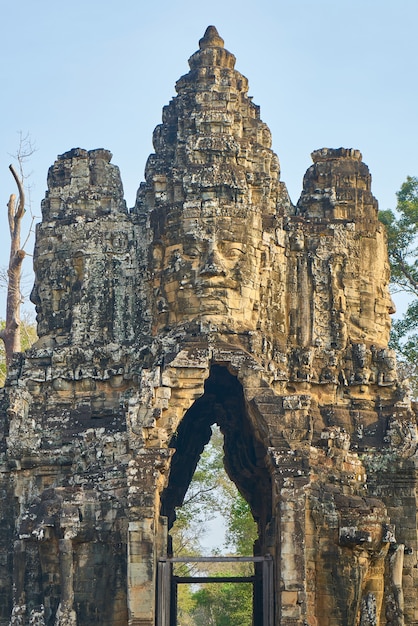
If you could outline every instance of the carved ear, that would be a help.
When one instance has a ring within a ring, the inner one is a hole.
[[[152,265],[154,269],[161,269],[162,267],[164,256],[164,247],[160,240],[152,243],[151,250]]]

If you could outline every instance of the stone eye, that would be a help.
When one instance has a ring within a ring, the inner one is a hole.
[[[224,257],[232,260],[237,259],[243,255],[244,253],[245,255],[245,251],[242,247],[235,245],[237,244],[228,244],[230,245],[224,243],[221,248],[221,252]]]
[[[201,256],[202,252],[199,247],[195,245],[190,245],[192,246],[184,246],[183,251],[184,255],[187,256],[191,258],[196,258]]]
[[[156,245],[155,245],[152,251],[152,255],[155,262],[157,263],[161,263],[164,255],[164,251],[162,246],[158,244]]]

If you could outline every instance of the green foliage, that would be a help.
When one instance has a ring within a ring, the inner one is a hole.
[[[251,555],[253,552],[253,545],[257,538],[257,528],[251,513],[250,507],[244,498],[237,492],[231,504],[226,523],[227,531],[226,535],[227,541],[227,545],[231,546],[234,552],[239,555]]]
[[[252,626],[252,585],[247,583],[219,583],[204,585],[197,591],[193,595],[194,606],[193,610],[194,624],[197,626]]]
[[[177,586],[177,622],[178,626],[195,626],[194,613],[195,603],[191,586],[187,584],[182,584]]]
[[[399,290],[407,292],[418,298],[418,177],[408,177],[397,194],[398,200],[396,214],[392,210],[380,211],[379,216],[380,221],[385,224],[387,232],[389,257],[391,265],[391,283]]]
[[[171,532],[173,543],[173,552],[178,556],[192,556],[203,552],[198,538],[203,538],[207,528],[207,524],[217,516],[224,517],[227,530],[227,548],[234,553],[244,555],[252,554],[253,544],[257,536],[256,526],[247,503],[242,497],[235,486],[226,474],[223,463],[223,436],[218,428],[214,426],[212,436],[210,441],[204,449],[184,500],[183,506],[176,510],[176,522]]]
[[[410,378],[416,396],[418,392],[417,382],[418,378],[417,360],[418,354],[418,177],[408,177],[397,194],[397,203],[396,212],[389,210],[379,212],[379,218],[386,227],[387,232],[389,257],[391,268],[391,283],[394,292],[406,292],[412,298],[403,317],[393,323],[390,342],[390,346],[397,351],[402,375]]]
[[[202,454],[185,499],[183,506],[176,511],[177,519],[171,532],[173,543],[173,551],[176,556],[191,556],[202,554],[202,548],[199,539],[203,538],[207,523],[219,515],[224,517],[226,529],[226,549],[235,555],[251,555],[253,551],[253,544],[257,536],[257,529],[248,505],[226,474],[223,464],[223,437],[218,428],[214,427],[211,439]],[[197,586],[178,585],[178,614],[177,618],[179,626],[252,626],[252,585],[247,583],[213,583]],[[227,576],[250,575],[252,566],[248,563],[235,565],[233,571],[219,564],[215,572],[211,569],[211,575]],[[176,575],[192,575],[197,573],[192,564],[176,564]]]
[[[182,507],[176,510],[176,522],[171,532],[173,544],[173,551],[176,556],[190,556],[202,553],[201,539],[207,530],[207,524],[218,515],[222,515],[230,507],[237,492],[235,487],[226,475],[223,464],[223,437],[218,428],[214,428],[211,440],[204,449],[184,500]]]

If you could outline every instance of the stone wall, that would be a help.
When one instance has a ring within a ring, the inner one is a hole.
[[[0,625],[154,626],[157,613],[157,563],[169,550],[168,533],[215,422],[224,434],[226,470],[250,504],[259,532],[255,555],[271,554],[274,560],[273,619],[275,626],[372,626],[418,624],[417,419],[402,381],[398,380],[394,355],[387,347],[393,305],[388,291],[389,271],[384,230],[379,222],[369,172],[358,150],[340,148],[315,150],[299,202],[293,207],[280,176],[279,162],[271,147],[270,132],[248,94],[248,80],[234,69],[235,61],[214,27],[209,27],[189,62],[191,71],[176,83],[177,95],[164,110],[133,210],[126,210],[119,174],[108,151],[75,149],[60,156],[50,170],[35,247],[35,284],[32,295],[37,311],[39,341],[23,355],[16,355],[1,397],[1,442]],[[258,599],[256,621],[261,624],[262,603]]]

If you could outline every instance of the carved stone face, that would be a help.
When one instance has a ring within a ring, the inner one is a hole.
[[[254,310],[259,297],[261,252],[260,248],[261,228],[259,215],[246,216],[242,214],[228,215],[218,215],[212,206],[212,210],[201,211],[199,217],[184,217],[168,219],[164,237],[153,245],[153,266],[159,285],[157,300],[157,312],[168,314],[168,323],[178,323],[195,319],[206,319],[218,324],[227,319],[230,325],[232,320],[236,325],[252,328],[254,322]]]

